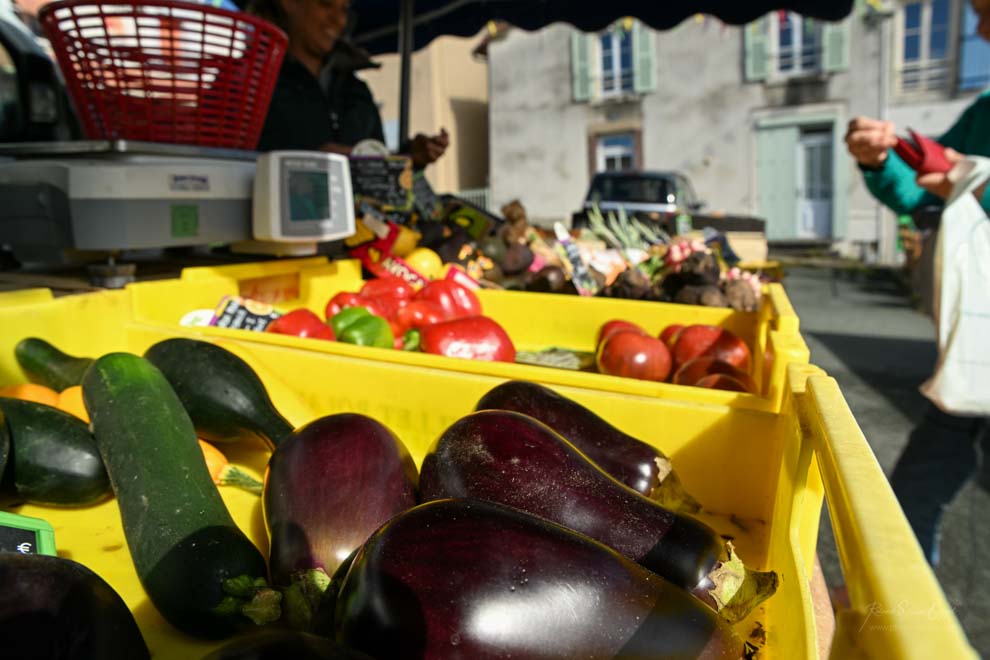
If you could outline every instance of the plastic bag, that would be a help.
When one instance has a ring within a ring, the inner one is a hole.
[[[990,288],[990,220],[972,192],[990,178],[990,158],[969,157],[955,167],[950,176],[957,182],[943,212],[936,248],[936,278],[934,308],[939,356],[933,376],[921,386],[921,392],[945,412],[963,415],[990,416]]]

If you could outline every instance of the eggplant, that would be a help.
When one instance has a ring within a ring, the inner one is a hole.
[[[698,502],[685,491],[667,456],[660,450],[623,432],[581,404],[539,384],[526,381],[508,381],[497,386],[483,396],[475,410],[510,410],[534,417],[563,436],[606,472],[622,483],[670,509],[687,513],[695,513],[701,508]]]
[[[436,440],[424,460],[420,476],[421,502],[449,498],[478,498],[509,506],[546,519],[593,538],[692,593],[731,622],[739,621],[776,590],[777,576],[772,572],[756,572],[744,566],[730,545],[708,526],[687,516],[672,512],[615,480],[554,430],[532,417],[510,411],[492,410],[473,413],[455,422]]]
[[[337,567],[380,526],[390,518],[416,504],[416,467],[404,445],[391,431],[377,421],[362,415],[346,413],[326,416],[294,431],[274,451],[269,464],[263,494],[263,511],[271,542],[270,570],[273,583],[289,588],[285,593],[289,624],[306,629],[323,591]]]
[[[348,648],[327,638],[305,632],[275,629],[265,629],[251,634],[240,636],[207,655],[201,660],[372,660],[368,655]]]
[[[150,658],[149,650],[129,609],[119,595],[98,575],[84,566],[69,559],[42,555],[24,555],[17,553],[0,553],[0,656],[25,660],[43,659],[78,660],[97,658],[125,658],[139,660]]]
[[[336,640],[381,659],[592,658],[637,659],[651,657],[702,658],[741,658],[744,645],[725,622],[685,591],[591,539],[550,522],[513,509],[478,500],[460,499],[429,502],[393,518],[375,533],[359,551],[343,583],[336,612]]]

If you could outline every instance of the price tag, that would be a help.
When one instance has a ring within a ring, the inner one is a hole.
[[[54,556],[56,554],[53,528],[49,523],[40,519],[0,511],[0,552],[17,552],[23,554],[37,554]]]

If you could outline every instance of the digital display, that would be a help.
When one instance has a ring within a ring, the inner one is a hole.
[[[289,189],[289,219],[293,222],[300,222],[330,219],[329,174],[325,171],[289,171],[288,177]]]

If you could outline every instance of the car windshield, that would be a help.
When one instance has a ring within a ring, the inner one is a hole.
[[[642,176],[597,176],[592,182],[588,195],[588,202],[632,202],[662,204],[667,203],[674,203],[675,199],[671,181],[665,178]]]

